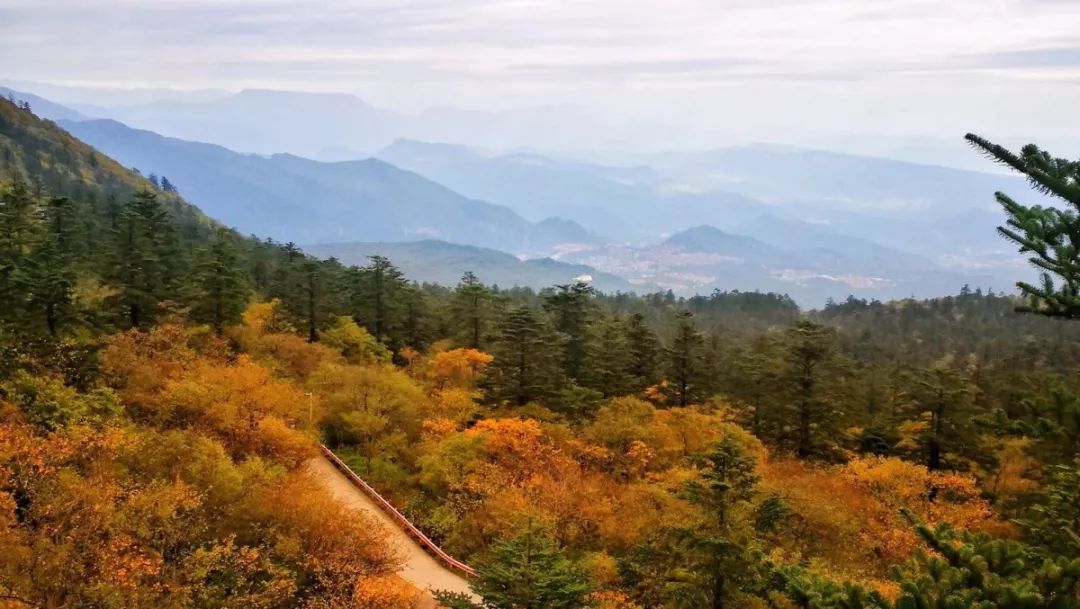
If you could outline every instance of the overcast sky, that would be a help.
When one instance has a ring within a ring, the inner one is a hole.
[[[967,130],[1033,137],[1080,137],[1080,0],[476,0],[0,0],[0,79],[108,87],[239,88],[255,87],[355,93],[376,105],[411,111],[438,104],[487,109],[556,104],[582,106],[607,115],[766,139],[786,133],[874,133],[954,136]]]

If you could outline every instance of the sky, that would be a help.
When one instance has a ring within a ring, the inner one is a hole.
[[[419,0],[0,0],[0,80],[111,88],[226,89],[263,88],[354,93],[376,105],[406,112],[434,106],[498,109],[553,105],[583,109],[626,124],[650,125],[650,137],[661,137],[666,128],[680,134],[776,141],[872,134],[946,138],[971,130],[1003,137],[1080,139],[1080,36],[1080,0],[1063,0]]]

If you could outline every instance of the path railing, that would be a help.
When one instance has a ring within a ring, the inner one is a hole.
[[[475,570],[450,556],[437,545],[395,508],[372,487],[360,477],[332,451],[324,445],[320,445],[323,455],[358,488],[373,501],[404,531],[416,540],[427,551],[442,561],[453,570],[459,571],[470,577],[476,575]]]

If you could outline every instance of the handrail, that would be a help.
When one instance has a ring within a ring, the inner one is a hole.
[[[476,575],[476,571],[467,565],[453,558],[437,545],[395,508],[372,487],[360,477],[332,451],[324,445],[320,444],[321,451],[327,459],[366,495],[370,498],[408,534],[417,539],[421,546],[452,568],[458,570],[471,577]]]

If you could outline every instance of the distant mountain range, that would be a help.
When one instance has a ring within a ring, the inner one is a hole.
[[[716,190],[734,192],[769,204],[808,208],[819,213],[842,211],[909,217],[919,214],[934,218],[947,217],[971,208],[994,209],[993,193],[1000,190],[1027,191],[1024,180],[1013,176],[969,171],[890,159],[771,145],[753,145],[694,152],[669,152],[637,156],[636,160],[653,168],[675,186],[688,190],[705,192]]]
[[[559,160],[535,153],[495,154],[458,145],[399,140],[376,153],[376,157],[430,178],[466,195],[506,205],[526,217],[536,218],[549,216],[572,217],[590,230],[616,242],[657,240],[665,233],[686,228],[689,222],[737,222],[755,217],[771,208],[744,196],[721,192],[689,195],[661,193],[656,188],[664,178],[648,166],[615,167]]]
[[[995,235],[1001,216],[992,195],[999,190],[1040,198],[1019,178],[870,157],[769,146],[750,146],[695,153],[670,152],[636,157],[640,164],[620,167],[567,162],[537,154],[499,154],[457,145],[400,140],[377,153],[377,157],[425,176],[466,195],[506,205],[526,217],[562,216],[574,219],[612,241],[655,241],[661,236],[703,223],[734,232],[761,228],[761,218],[804,223],[802,228],[882,242],[893,248],[932,257],[977,252],[993,252],[1007,246]],[[778,224],[775,232],[791,232]]]
[[[506,207],[469,199],[416,174],[375,159],[324,164],[285,153],[268,157],[235,153],[219,146],[168,138],[109,120],[75,121],[60,120],[60,126],[129,167],[166,176],[188,199],[226,224],[264,236],[310,243],[334,241],[398,241],[433,238],[509,250],[519,253],[548,251],[561,243],[588,240],[589,234],[571,221],[529,222]]]
[[[644,284],[634,285],[615,275],[599,271],[586,265],[568,263],[547,258],[522,260],[500,251],[433,240],[398,243],[331,243],[304,247],[305,251],[321,257],[335,257],[347,264],[367,264],[369,256],[380,255],[388,258],[412,280],[454,286],[466,271],[472,271],[486,284],[507,287],[519,286],[540,289],[558,284],[571,283],[578,279],[586,279],[597,289],[606,293],[635,291],[642,292],[655,290],[656,286]]]
[[[711,226],[702,225],[674,234],[660,244],[642,247],[610,245],[567,253],[560,260],[593,266],[601,270],[624,277],[634,286],[657,286],[680,293],[706,293],[716,289],[761,290],[788,294],[804,305],[819,306],[829,298],[842,298],[850,294],[862,297],[884,299],[952,293],[964,284],[992,286],[996,278],[988,273],[962,273],[943,268],[930,260],[853,238],[839,238],[828,247],[816,247],[813,238],[784,247],[752,237],[730,233]],[[797,225],[787,224],[788,229],[797,230]],[[824,238],[826,233],[817,233],[817,238]]]
[[[369,155],[400,137],[440,141],[467,141],[475,144],[502,148],[531,144],[544,146],[563,142],[567,128],[584,137],[597,130],[601,118],[571,107],[543,107],[492,112],[439,107],[412,114],[378,108],[351,94],[246,89],[235,93],[222,92],[203,95],[177,95],[173,98],[142,100],[135,96],[130,104],[80,104],[72,106],[88,117],[114,119],[137,128],[148,129],[167,136],[218,144],[242,152],[269,154],[285,152],[328,160],[347,160]]]
[[[25,102],[30,104],[33,112],[39,116],[52,120],[86,120],[87,116],[78,111],[33,94],[14,90],[0,85],[0,96],[11,99],[20,103]]]
[[[79,111],[13,91],[72,133],[128,166],[165,176],[189,199],[211,215],[246,232],[309,244],[327,254],[358,257],[391,251],[407,259],[418,278],[452,284],[464,270],[489,269],[489,282],[537,287],[587,274],[605,283],[606,289],[646,291],[660,287],[687,294],[716,288],[786,292],[811,305],[852,294],[881,298],[949,294],[965,283],[1007,290],[1018,278],[1031,276],[1012,248],[997,237],[993,228],[1002,221],[991,194],[1002,189],[1026,200],[1038,200],[1021,179],[863,156],[772,146],[748,146],[700,152],[666,152],[636,157],[633,164],[614,166],[564,159],[533,151],[501,152],[484,147],[399,138],[367,159],[343,145],[335,153],[345,161],[324,162],[289,154],[241,154],[220,146],[167,137],[110,120],[83,120]],[[183,101],[159,100],[124,110],[153,107],[155,113],[173,105],[176,129],[208,134],[231,112],[236,124],[221,128],[240,129],[262,116],[267,147],[310,134],[312,146],[324,136],[309,133],[315,113],[368,115],[342,125],[342,132],[393,133],[395,119],[351,96],[295,94],[298,119],[281,125],[271,122],[289,96],[280,92],[246,91],[238,94]]]

